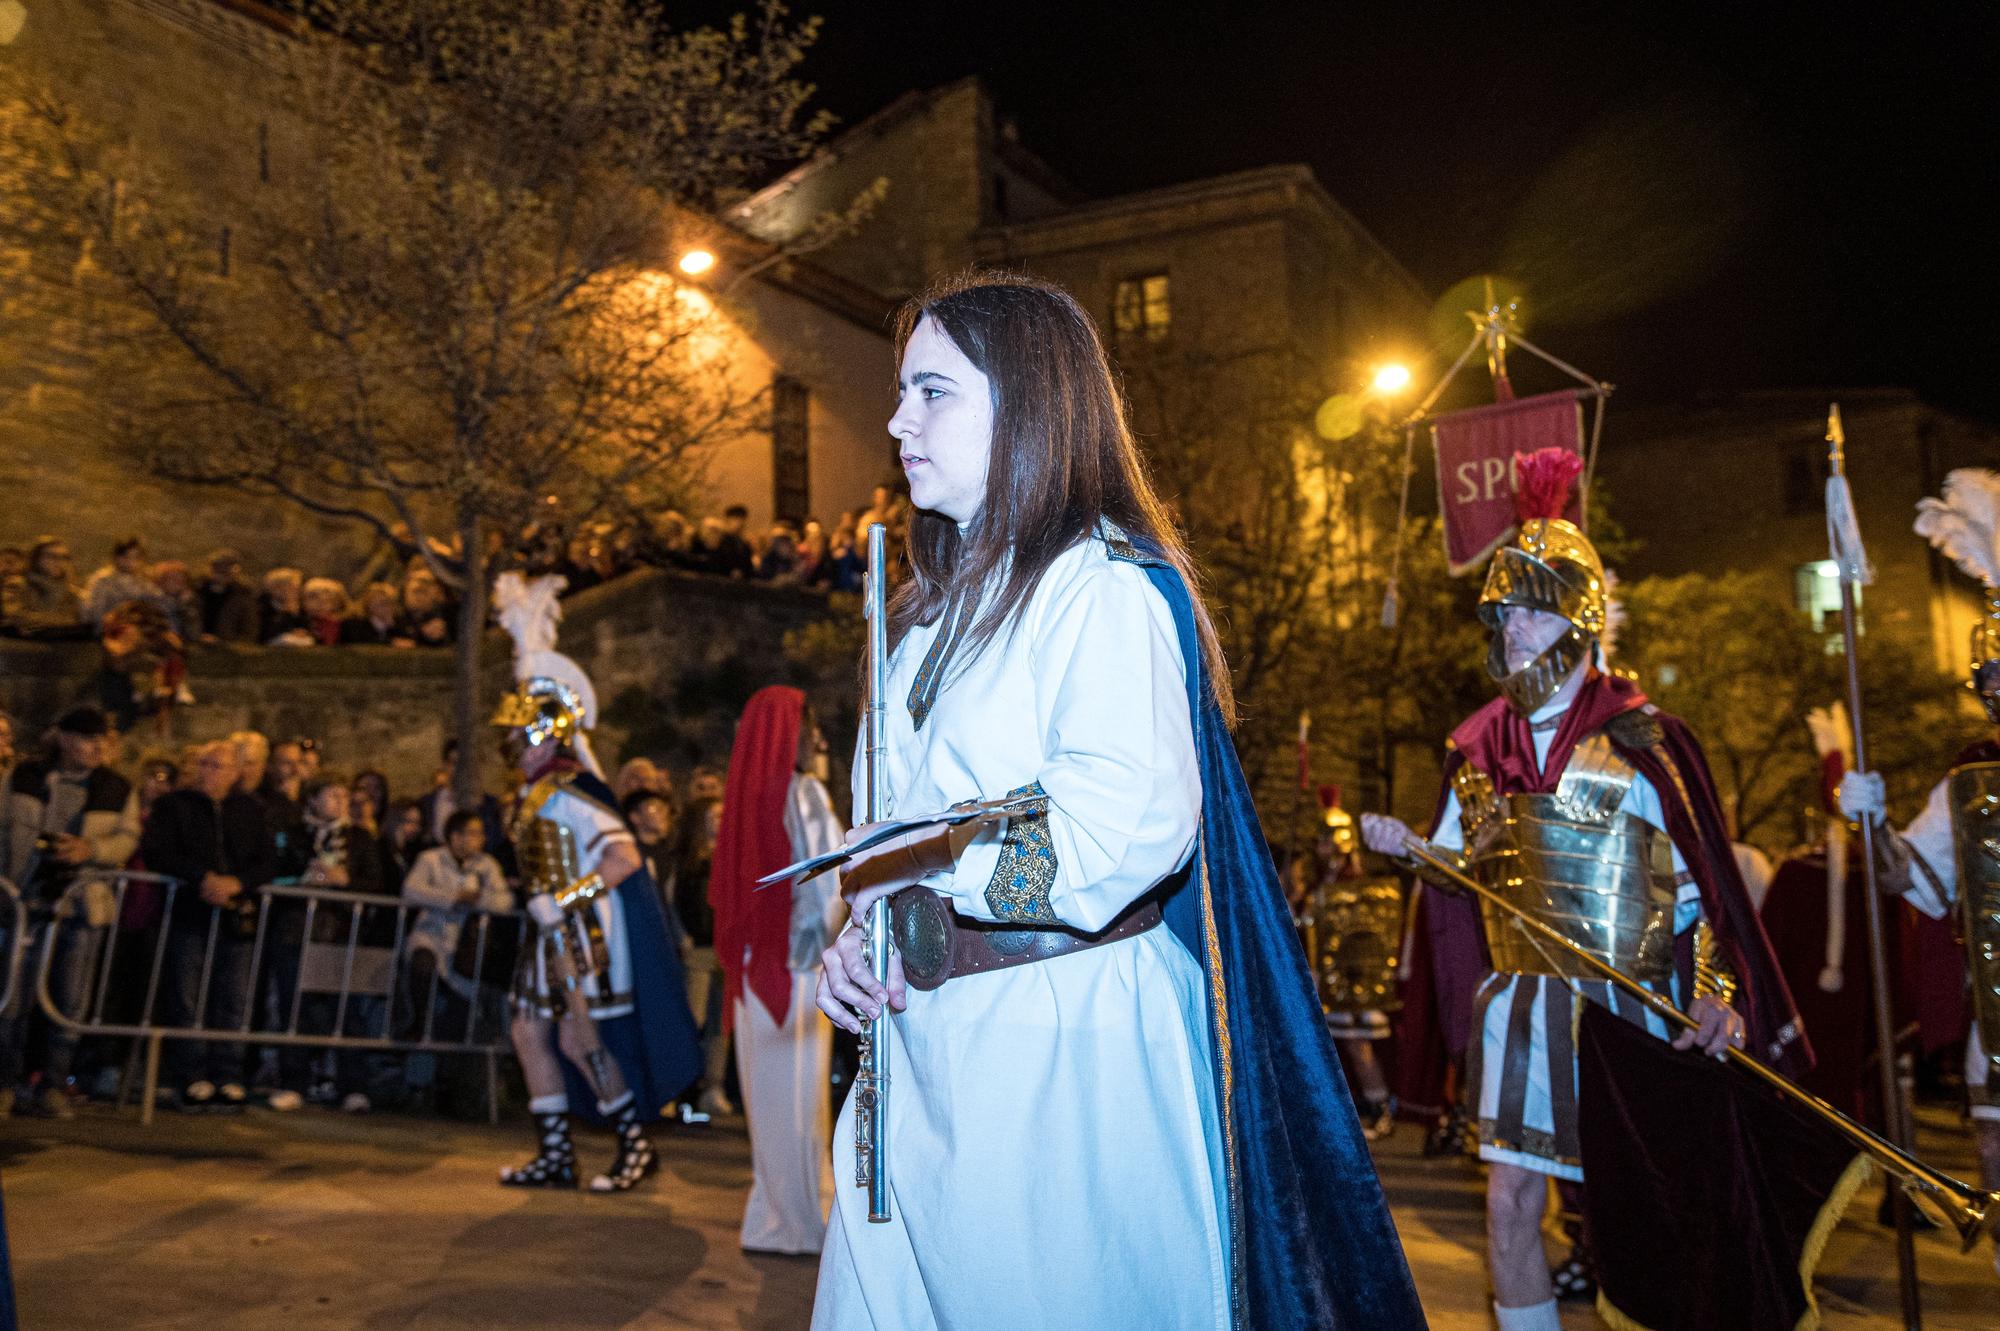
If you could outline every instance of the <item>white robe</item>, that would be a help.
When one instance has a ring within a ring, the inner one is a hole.
[[[908,1008],[890,1023],[888,1147],[893,1219],[870,1224],[865,1191],[854,1186],[853,1098],[835,1128],[835,1198],[812,1325],[820,1331],[957,1331],[1132,1327],[1227,1328],[1229,1312],[1222,1142],[1210,1067],[1203,971],[1165,926],[1112,944],[910,992]],[[1063,554],[1048,570],[1014,627],[971,661],[956,660],[920,729],[907,701],[939,625],[914,628],[891,660],[886,767],[893,814],[915,814],[1040,783],[1050,800],[1049,815],[983,831],[963,847],[954,869],[926,880],[964,915],[988,920],[1030,904],[1068,925],[1095,932],[1188,860],[1200,823],[1201,791],[1182,659],[1169,609],[1138,566],[1113,560],[1095,538]]]
[[[1912,887],[1903,896],[1913,907],[1933,919],[1941,919],[1957,904],[1958,868],[1951,819],[1948,778],[1937,783],[1928,796],[1925,807],[1901,835],[1930,871],[1928,876],[1918,868],[1912,871]],[[2000,1105],[1986,1089],[1989,1065],[1979,1022],[1974,1019],[1969,1029],[1964,1058],[1963,1072],[1971,1097],[1970,1114],[1975,1120],[2000,1123]]]
[[[817,1007],[815,993],[820,955],[830,940],[833,916],[841,910],[837,874],[828,873],[795,885],[788,945],[791,1002],[781,1026],[747,985],[736,1004],[734,1025],[738,1073],[752,1145],[753,1180],[739,1237],[744,1249],[791,1254],[818,1253],[822,1245],[826,1213],[820,1180],[827,1160],[831,1024]],[[794,861],[831,851],[841,844],[843,832],[824,785],[815,777],[796,773],[791,782],[784,819]]]

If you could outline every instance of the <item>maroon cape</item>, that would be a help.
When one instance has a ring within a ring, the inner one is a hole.
[[[1812,1041],[1816,1065],[1799,1083],[1850,1116],[1866,1121],[1873,1075],[1868,1072],[1874,1044],[1871,974],[1860,846],[1857,839],[1850,844],[1844,896],[1843,985],[1837,993],[1824,992],[1817,983],[1825,961],[1827,914],[1826,854],[1820,850],[1788,859],[1777,869],[1762,907],[1762,919]]]
[[[1610,728],[1613,747],[1649,781],[1659,795],[1667,830],[1700,888],[1704,911],[1740,984],[1734,1004],[1746,1023],[1746,1048],[1779,1071],[1795,1077],[1811,1066],[1812,1055],[1788,987],[1738,872],[1710,771],[1698,743],[1681,720],[1652,706],[1634,682],[1594,673],[1563,716],[1543,769],[1535,763],[1532,731],[1503,698],[1489,702],[1452,733],[1444,766],[1444,790],[1460,766],[1470,760],[1492,777],[1498,794],[1552,792],[1575,745],[1620,715],[1643,712],[1643,721]],[[1399,1034],[1399,1092],[1411,1103],[1424,1103],[1442,1079],[1442,1069],[1425,1051],[1462,1055],[1471,1034],[1472,995],[1489,969],[1474,899],[1426,889],[1419,896],[1421,914],[1411,950],[1410,989]],[[1692,992],[1691,931],[1681,938],[1675,957],[1683,992]],[[1418,1001],[1417,985],[1428,984],[1427,1001]]]

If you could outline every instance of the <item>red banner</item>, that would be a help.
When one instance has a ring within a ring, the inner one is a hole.
[[[1570,390],[1460,411],[1434,419],[1432,429],[1449,572],[1458,575],[1481,568],[1490,554],[1516,530],[1514,456],[1554,446],[1582,455],[1582,390]],[[1578,501],[1574,498],[1566,516],[1573,522],[1580,520]]]

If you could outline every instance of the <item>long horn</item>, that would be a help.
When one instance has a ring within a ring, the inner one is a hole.
[[[1839,1132],[1889,1172],[1919,1209],[1957,1232],[1964,1250],[1969,1251],[1983,1233],[2000,1218],[2000,1193],[1973,1187],[1922,1162],[1741,1049],[1730,1047],[1725,1051],[1727,1059],[1779,1093],[1799,1102]],[[1413,835],[1406,843],[1406,855],[1459,888],[1506,912],[1514,924],[1541,942],[1553,944],[1647,1006],[1672,1025],[1694,1029],[1699,1023],[1661,995],[1579,945],[1548,924],[1469,876],[1426,841]]]

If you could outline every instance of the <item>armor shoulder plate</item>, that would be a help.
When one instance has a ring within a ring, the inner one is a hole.
[[[1556,805],[1564,815],[1582,824],[1604,825],[1619,811],[1638,774],[1636,768],[1620,754],[1607,734],[1601,731],[1576,745],[1560,778],[1555,796]]]
[[[1602,732],[1622,748],[1637,750],[1651,749],[1662,743],[1665,737],[1664,728],[1649,708],[1638,708],[1617,715],[1606,722]]]

